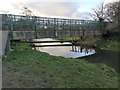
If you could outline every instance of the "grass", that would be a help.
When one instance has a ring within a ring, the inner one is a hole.
[[[120,48],[119,50],[120,46],[120,42],[117,40],[110,39],[112,40],[106,39],[107,40],[103,39],[99,38],[100,37],[86,36],[88,37],[84,37],[82,41],[80,38],[81,37],[65,37],[61,39],[66,40],[78,40],[78,45],[79,43],[87,47],[91,47],[94,46],[101,49],[106,50],[115,51],[120,52]]]
[[[27,50],[31,50],[30,46],[28,45],[30,44],[24,43],[19,42],[17,43],[13,43],[15,44],[11,45],[11,48],[15,51],[22,51]]]
[[[120,48],[119,50],[120,46],[120,42],[119,41],[107,40],[101,40],[97,42],[96,47],[100,48],[105,50],[114,51],[120,52]]]
[[[13,46],[14,50],[15,51],[10,52],[8,56],[9,57],[4,58],[3,62],[3,66],[5,66],[10,69],[14,71],[14,73],[19,73],[19,77],[17,79],[26,87],[30,87],[37,88],[41,87],[46,88],[87,88],[117,88],[118,86],[118,78],[117,74],[113,69],[106,66],[102,64],[95,64],[88,62],[83,59],[75,59],[60,57],[52,56],[46,53],[40,52],[33,50],[30,49],[30,47],[28,47],[28,44],[23,43],[19,43],[15,46]]]
[[[67,36],[69,37],[61,37],[63,38],[59,37],[57,37],[54,39],[61,40],[79,40],[81,38],[79,37],[71,37]]]

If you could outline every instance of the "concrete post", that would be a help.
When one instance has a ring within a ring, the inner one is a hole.
[[[0,90],[2,90],[2,15],[0,15]]]
[[[4,55],[7,54],[10,49],[10,45],[9,32],[7,27],[6,30],[3,30],[2,26],[3,28],[2,24],[3,26],[3,20],[2,22],[3,18],[2,20],[2,15],[0,15],[0,90],[2,87],[2,60]]]

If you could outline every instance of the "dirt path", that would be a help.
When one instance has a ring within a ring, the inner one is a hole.
[[[25,86],[21,83],[20,79],[20,77],[19,73],[14,71],[9,68],[7,68],[7,67],[3,65],[2,68],[2,87],[5,88],[21,88]]]

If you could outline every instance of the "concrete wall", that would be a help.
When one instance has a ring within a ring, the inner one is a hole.
[[[0,90],[2,90],[2,16],[0,14]]]
[[[0,15],[0,57],[1,59],[3,55],[5,55],[6,51],[5,53],[6,50],[9,46],[8,34],[8,30],[2,30],[2,15]],[[7,45],[7,43],[8,43],[8,44]],[[6,47],[7,47],[7,48],[6,49]]]
[[[2,30],[2,15],[0,15],[0,90],[2,87],[2,61],[3,57],[10,49],[10,43],[8,35],[9,35],[9,31],[8,33],[9,30]]]
[[[6,52],[4,52],[8,49],[6,48],[9,48],[9,44],[8,35],[8,31],[4,31],[0,30],[0,41],[1,39],[0,46],[0,56],[1,58],[4,54],[5,55]]]
[[[0,90],[2,90],[2,31],[0,29]]]

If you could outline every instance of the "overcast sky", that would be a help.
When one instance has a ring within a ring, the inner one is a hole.
[[[90,18],[89,13],[93,10],[91,9],[95,8],[101,4],[102,2],[107,3],[117,1],[115,0],[0,0],[0,14],[5,14],[3,13],[12,14],[22,14],[22,10],[21,10],[23,6],[27,6],[33,13],[33,14],[37,16],[54,17],[71,18],[88,19]]]

